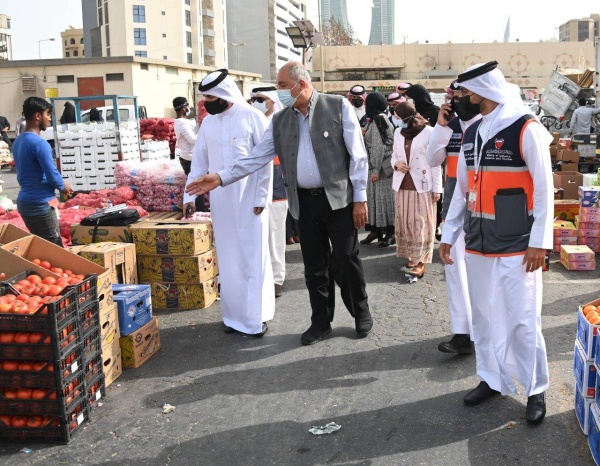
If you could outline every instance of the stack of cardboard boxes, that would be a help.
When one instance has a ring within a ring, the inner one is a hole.
[[[212,246],[213,240],[212,222],[196,222],[174,221],[153,223],[149,220],[132,226],[130,230],[136,246],[139,278],[141,283],[150,283],[154,307],[158,309],[175,309],[179,310],[202,309],[211,305],[216,299],[218,292],[218,269],[216,251]]]
[[[596,186],[580,186],[578,191],[579,197],[580,210],[579,214],[575,219],[575,225],[578,231],[578,244],[588,246],[593,252],[600,252],[600,212],[599,201],[600,187]]]

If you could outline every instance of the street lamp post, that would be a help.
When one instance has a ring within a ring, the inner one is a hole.
[[[55,38],[50,38],[48,39],[43,39],[38,41],[38,47],[39,55],[39,59],[41,59],[41,42],[48,41],[55,41]]]
[[[230,45],[236,48],[236,70],[240,71],[239,70],[239,47],[245,47],[246,45],[246,43],[230,43]]]

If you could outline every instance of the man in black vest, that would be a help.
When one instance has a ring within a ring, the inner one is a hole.
[[[309,73],[301,63],[289,62],[279,71],[277,81],[279,98],[286,108],[275,115],[261,143],[253,149],[252,153],[230,169],[207,175],[189,184],[186,189],[191,195],[207,192],[221,185],[225,186],[254,172],[279,155],[284,174],[290,212],[299,222],[301,246],[305,268],[305,277],[312,308],[311,326],[301,337],[302,345],[314,344],[332,331],[333,308],[328,306],[330,291],[329,269],[330,264],[335,281],[340,288],[343,301],[355,321],[356,334],[361,338],[366,337],[373,327],[373,321],[370,315],[362,265],[358,252],[357,228],[363,228],[367,220],[366,193],[368,169],[367,156],[358,120],[349,102],[342,97],[317,93],[312,86]]]

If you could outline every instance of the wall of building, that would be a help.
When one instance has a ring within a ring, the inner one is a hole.
[[[70,28],[60,33],[61,35],[63,58],[84,58],[84,42],[83,29],[74,28]]]
[[[556,68],[578,68],[595,67],[595,54],[593,42],[540,42],[526,43],[418,44],[407,44],[376,46],[322,47],[315,49],[312,61],[313,67],[312,75],[317,89],[321,89],[320,81],[321,67],[320,52],[324,48],[325,92],[345,93],[351,85],[360,83],[368,89],[379,88],[391,88],[399,82],[419,83],[432,90],[441,90],[461,72],[473,64],[496,60],[509,81],[523,88],[544,88],[551,73]]]
[[[0,60],[12,60],[12,32],[10,20],[10,16],[0,14]]]

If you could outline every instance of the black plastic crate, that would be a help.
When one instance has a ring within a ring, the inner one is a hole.
[[[70,359],[70,363],[66,363],[67,354],[64,361],[0,361],[0,387],[5,388],[19,388],[24,387],[31,388],[62,389],[75,379],[82,367],[82,363],[78,362],[76,366],[78,370],[74,371],[72,369],[76,358]],[[19,367],[14,370],[5,370],[3,365],[5,362],[12,365],[19,364],[20,368]],[[28,363],[31,367],[31,370],[24,369]]]
[[[86,390],[83,373],[81,370],[79,375],[71,382],[67,386],[60,390],[50,389],[33,389],[29,388],[9,389],[6,388],[0,389],[0,415],[23,416],[57,416],[66,417],[66,413],[71,412],[74,407],[79,405],[83,399],[86,399]]]
[[[81,283],[74,285],[69,285],[66,289],[73,289],[77,296],[77,305],[80,312],[85,309],[91,304],[97,301],[98,298],[97,293],[97,274],[91,274],[87,275]]]
[[[47,416],[0,416],[0,441],[9,442],[22,442],[33,443],[37,442],[50,443],[69,443],[78,432],[82,429],[84,424],[89,420],[89,410],[86,399],[82,398],[79,404],[73,406],[69,412],[64,416],[57,415]],[[14,427],[7,425],[7,422],[14,423],[14,417],[18,418],[19,425],[25,422],[25,427]],[[27,427],[27,424],[34,425],[38,427]]]
[[[101,353],[101,336],[100,327],[98,327],[89,332],[83,339],[83,359],[86,364],[93,360],[97,355]]]
[[[94,378],[103,373],[103,361],[102,357],[101,352],[99,352],[87,360],[84,365],[84,371],[86,382],[90,381]]]
[[[41,307],[33,314],[24,315],[20,314],[0,314],[0,331],[21,331],[40,332],[47,333],[52,332],[57,333],[77,318],[77,303],[75,297],[75,290],[65,290],[63,295],[53,302],[47,303]],[[4,288],[0,288],[0,296],[18,293]]]
[[[101,327],[100,326],[99,305],[98,301],[95,301],[90,304],[84,309],[79,311],[79,316],[81,324],[80,326],[84,337],[88,336],[91,333],[96,329]]]
[[[88,404],[90,411],[93,411],[98,405],[106,396],[105,376],[101,373],[89,381],[85,383],[86,389],[86,396]]]
[[[78,345],[82,343],[78,319],[74,318],[70,323],[65,323],[65,327],[57,332],[10,332],[0,331],[0,339],[8,343],[0,343],[0,357],[4,360],[17,360],[40,361],[59,360],[68,354]]]

